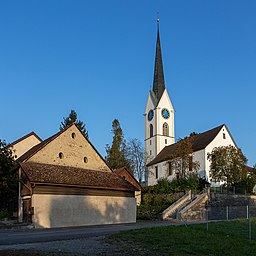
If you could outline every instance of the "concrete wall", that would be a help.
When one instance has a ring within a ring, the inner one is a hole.
[[[72,126],[61,134],[33,156],[27,161],[29,161],[47,164],[51,164],[75,167],[100,171],[104,171],[111,172],[110,168],[109,168],[105,162],[95,150],[91,145],[84,137],[74,124]],[[61,153],[63,154],[63,159],[58,155]],[[84,161],[86,157],[87,161]]]
[[[41,142],[36,136],[32,135],[20,141],[12,146],[13,154],[15,157],[16,160],[18,158],[30,149]]]
[[[135,198],[127,197],[86,196],[70,195],[50,195],[34,194],[32,198],[32,207],[34,207],[33,224],[34,222],[36,228],[43,228],[62,227],[75,226],[122,223],[131,223],[136,222],[136,203]]]

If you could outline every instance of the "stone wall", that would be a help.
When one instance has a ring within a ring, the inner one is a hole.
[[[62,165],[94,170],[111,172],[110,168],[108,167],[106,163],[94,148],[84,137],[74,124],[68,129],[62,133],[29,159],[29,161],[47,164]]]

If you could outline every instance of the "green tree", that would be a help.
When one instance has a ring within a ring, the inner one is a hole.
[[[140,184],[142,181],[142,179],[145,173],[145,161],[144,163],[145,158],[144,151],[141,141],[139,141],[139,140],[135,138],[133,139],[128,140],[127,147],[127,158],[129,162],[130,168],[134,175],[134,176],[138,178]]]
[[[8,210],[8,211],[12,210],[17,207],[16,202],[17,204],[18,194],[18,182],[16,174],[12,171],[14,164],[14,158],[12,155],[12,149],[6,145],[5,141],[0,140],[0,202],[1,210]]]
[[[123,133],[119,121],[115,118],[112,123],[112,127],[113,139],[111,147],[107,144],[106,147],[106,152],[107,154],[105,158],[110,167],[114,169],[123,167],[125,166],[129,168],[129,164],[127,159],[126,156],[126,144]]]
[[[210,173],[211,177],[217,181],[225,181],[228,186],[238,183],[246,176],[246,167],[247,159],[239,148],[230,145],[228,146],[220,146],[213,149],[211,153],[208,153],[207,157],[210,161]]]
[[[83,134],[84,134],[87,139],[88,137],[88,132],[85,127],[85,125],[81,120],[77,120],[77,113],[73,110],[72,109],[68,117],[64,118],[63,119],[63,123],[62,121],[59,129],[61,130],[65,129],[65,128],[73,123],[75,123]]]
[[[177,142],[175,151],[172,153],[170,157],[172,159],[168,162],[169,168],[170,168],[176,172],[180,178],[187,178],[191,176],[189,175],[196,173],[199,169],[200,165],[198,161],[194,161],[193,158],[193,146],[192,148],[194,136],[197,136],[193,133],[188,137],[183,138],[185,139],[181,139]]]

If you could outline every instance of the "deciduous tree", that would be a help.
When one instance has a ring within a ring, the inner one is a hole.
[[[64,118],[63,119],[63,123],[62,121],[59,129],[62,130],[73,123],[75,123],[81,131],[85,136],[86,137],[88,138],[88,132],[85,128],[85,124],[80,120],[77,119],[77,113],[73,110],[72,109],[68,117]]]
[[[133,139],[128,140],[127,147],[127,158],[129,162],[131,170],[133,173],[135,177],[137,177],[140,183],[142,182],[142,179],[145,174],[145,166],[144,162],[145,158],[144,151],[141,141],[139,141],[139,140],[135,138]]]
[[[181,139],[177,142],[176,149],[171,155],[171,159],[169,163],[168,163],[171,169],[172,168],[178,174],[180,178],[187,178],[192,174],[197,172],[200,166],[199,162],[193,160],[193,150],[192,146],[193,138],[196,134],[192,134],[188,137],[183,138],[185,139]]]
[[[235,147],[231,145],[228,146],[220,146],[213,149],[211,153],[208,153],[207,159],[211,160],[210,161],[210,173],[211,177],[217,181],[225,181],[228,186],[237,183],[239,183],[246,174],[246,168],[247,159],[242,152],[241,149]]]

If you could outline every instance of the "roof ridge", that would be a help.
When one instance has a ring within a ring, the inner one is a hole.
[[[73,123],[69,125],[62,130],[55,134],[42,141],[42,142],[36,145],[29,150],[21,156],[15,161],[19,162],[22,162],[26,160],[32,156],[44,147],[54,139],[64,132],[65,131],[75,123]]]
[[[33,135],[37,138],[42,142],[43,140],[33,131],[29,133],[10,143],[8,146],[14,146],[12,145],[16,144],[32,135]]]
[[[223,124],[216,127],[206,131],[202,133],[199,133],[193,137],[192,144],[192,146],[193,152],[201,150],[209,145],[216,136],[219,133],[223,126],[227,127],[225,126],[227,125]],[[170,159],[170,152],[175,150],[177,146],[180,142],[181,141],[185,139],[185,136],[184,138],[173,144],[167,146],[162,149],[154,159],[147,164],[147,166],[149,166]]]

